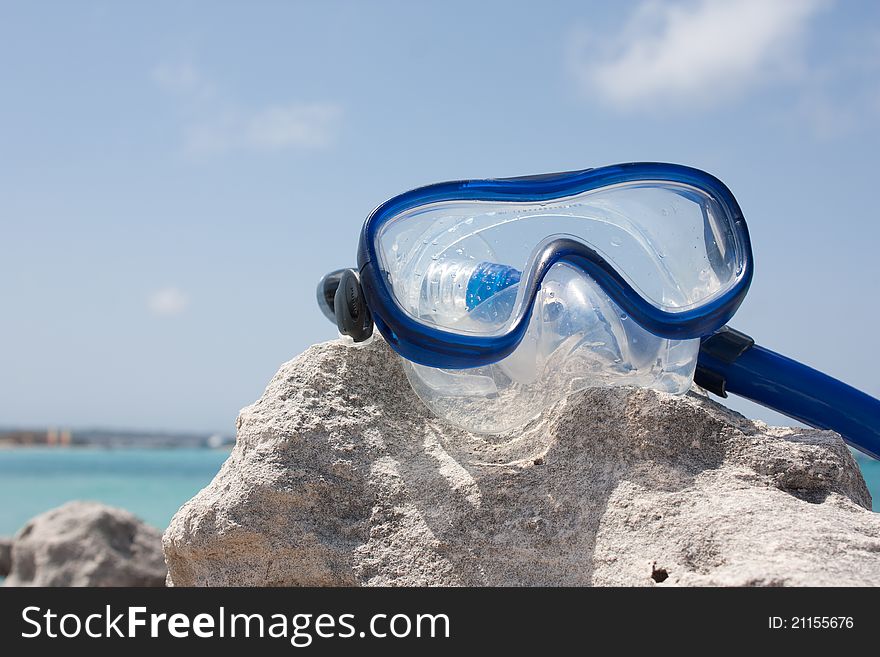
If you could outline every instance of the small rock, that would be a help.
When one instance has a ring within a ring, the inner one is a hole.
[[[11,569],[5,583],[9,586],[164,586],[167,573],[161,549],[161,535],[158,530],[147,525],[127,511],[94,502],[73,501],[46,512],[30,520],[13,538]]]
[[[11,539],[5,538],[0,538],[0,577],[4,577],[9,574],[11,567],[11,553],[12,543]]]

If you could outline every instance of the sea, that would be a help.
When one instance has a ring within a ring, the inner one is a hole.
[[[102,448],[17,447],[0,450],[0,536],[11,536],[34,516],[72,500],[94,500],[128,510],[149,524],[163,530],[180,507],[209,483],[229,454],[229,449],[181,448],[164,449]]]
[[[32,517],[71,500],[95,500],[126,509],[159,529],[164,529],[178,509],[210,482],[228,455],[228,450],[196,449],[144,449],[36,448],[0,449],[0,536],[12,536]],[[858,456],[858,461],[874,500],[874,511],[880,511],[880,461]]]

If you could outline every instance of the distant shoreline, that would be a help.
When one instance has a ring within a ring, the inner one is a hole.
[[[129,430],[107,429],[79,429],[48,427],[46,428],[10,428],[0,429],[0,448],[11,448],[43,446],[48,448],[55,447],[85,447],[89,446],[110,447],[176,448],[180,447],[203,448],[216,448],[235,444],[235,436],[218,433],[185,433],[168,431]]]
[[[63,445],[0,443],[0,451],[34,450],[47,451],[104,451],[138,449],[147,450],[181,450],[230,451],[234,444],[232,443],[215,446],[203,445],[143,444],[75,444]]]

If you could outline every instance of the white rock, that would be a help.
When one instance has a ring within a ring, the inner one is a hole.
[[[569,397],[522,430],[499,436],[477,436],[449,427],[426,410],[411,391],[398,359],[380,339],[357,349],[337,342],[316,345],[281,367],[258,402],[240,412],[236,447],[211,484],[180,509],[163,536],[170,584],[195,585],[656,585],[880,585],[880,515],[870,512],[870,497],[853,457],[836,433],[773,427],[749,420],[698,394],[680,397],[640,389],[597,389]]]

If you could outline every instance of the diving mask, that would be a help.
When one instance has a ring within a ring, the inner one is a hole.
[[[637,163],[534,177],[442,183],[413,190],[383,203],[366,219],[360,239],[357,270],[339,270],[324,277],[317,288],[319,305],[341,332],[359,342],[370,337],[374,325],[402,359],[413,390],[435,414],[467,430],[494,433],[520,426],[566,395],[588,387],[635,385],[683,395],[694,381],[720,395],[735,391],[818,427],[836,429],[861,450],[880,453],[880,402],[801,365],[794,364],[824,379],[809,379],[844,395],[846,408],[817,414],[811,405],[815,392],[783,390],[767,401],[768,379],[778,385],[779,362],[754,364],[755,356],[768,353],[746,336],[725,326],[742,302],[752,279],[752,256],[747,226],[735,198],[723,183],[703,171],[671,164]],[[741,373],[746,366],[761,372]]]

